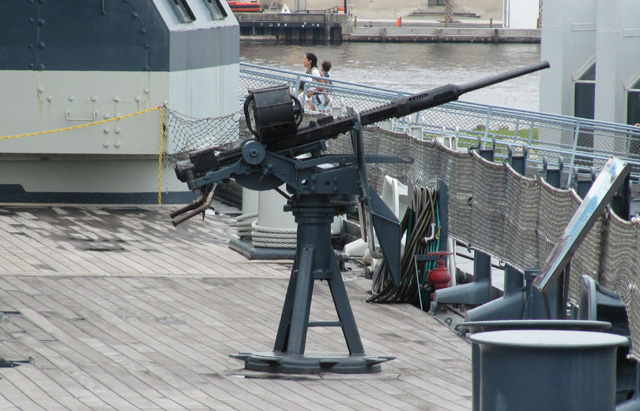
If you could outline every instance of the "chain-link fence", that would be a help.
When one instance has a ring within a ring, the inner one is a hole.
[[[248,90],[284,84],[289,86],[293,95],[297,96],[301,94],[300,90],[307,90],[320,86],[314,80],[327,80],[321,77],[315,77],[302,73],[297,73],[285,70],[274,69],[248,64],[241,64],[240,91],[242,97],[246,95]],[[327,88],[331,102],[331,107],[340,108],[352,107],[359,111],[369,109],[387,103],[391,100],[405,95],[405,93],[388,90],[337,80],[330,79],[330,83],[323,83],[320,87]]]
[[[526,146],[530,162],[541,166],[545,158],[549,164],[562,165],[568,175],[575,169],[593,168],[597,172],[610,156],[617,156],[632,164],[634,175],[640,175],[640,127],[577,118],[480,104],[456,101],[416,113],[403,118],[388,121],[385,127],[397,131],[408,131],[412,128],[420,128],[426,137],[452,136],[458,139],[459,146],[471,146],[497,144],[497,159],[506,159],[509,149],[521,150]],[[331,104],[336,113],[345,114],[345,107],[353,107],[360,112],[386,103],[393,99],[410,95],[410,93],[394,91],[333,80],[330,85],[322,85],[329,89]],[[241,96],[245,95],[247,90],[275,85],[287,84],[296,96],[301,85],[308,88],[310,77],[304,74],[241,63],[241,78],[240,82]]]
[[[529,152],[529,161],[541,165],[545,157],[549,163],[561,164],[569,171],[579,168],[593,168],[598,171],[611,156],[617,156],[632,164],[634,174],[640,174],[640,127],[630,126],[555,115],[459,102],[455,102],[420,112],[419,117],[414,123],[421,125],[426,133],[441,134],[444,127],[446,133],[455,133],[458,137],[461,145],[477,145],[479,141],[484,147],[495,141],[498,147],[497,154],[498,158],[506,158],[509,147],[520,149],[525,146]]]
[[[412,136],[419,132],[425,137],[445,137],[456,138],[460,147],[496,145],[496,159],[505,159],[510,151],[515,152],[527,149],[530,164],[541,166],[543,162],[564,167],[566,176],[579,169],[591,169],[596,173],[604,164],[608,158],[615,155],[632,164],[634,177],[640,175],[640,127],[631,126],[576,118],[458,101],[439,106],[398,119],[391,119],[383,126],[395,131],[411,131]],[[286,84],[294,95],[304,99],[307,91],[318,86],[312,77],[304,74],[241,63],[238,112],[234,115],[218,118],[195,119],[167,109],[169,128],[173,144],[169,154],[178,157],[183,153],[207,146],[219,146],[224,149],[238,144],[237,121],[243,121],[242,105],[248,90]],[[330,97],[330,107],[326,112],[334,115],[344,115],[348,106],[361,112],[410,94],[335,80],[328,84],[322,84]]]

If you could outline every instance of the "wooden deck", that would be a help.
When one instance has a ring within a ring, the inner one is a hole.
[[[173,207],[48,206],[2,205],[0,209],[0,356],[17,365],[0,369],[0,410],[166,409],[211,410],[469,410],[471,406],[471,346],[431,316],[410,305],[385,305],[364,303],[371,282],[354,272],[344,272],[344,279],[367,355],[391,355],[398,358],[382,365],[382,373],[367,375],[274,375],[244,371],[242,362],[228,356],[233,353],[270,351],[273,346],[292,261],[250,261],[226,247],[234,231],[232,217],[225,215],[209,217],[203,222],[195,218],[175,229],[168,216]],[[306,351],[347,351],[340,330],[310,328]],[[314,320],[330,320],[336,317],[328,289],[316,283],[311,315]]]

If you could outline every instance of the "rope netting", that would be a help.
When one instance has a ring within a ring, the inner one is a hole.
[[[448,185],[449,235],[454,238],[494,257],[522,271],[529,267],[541,267],[582,201],[574,191],[554,188],[538,176],[532,178],[520,175],[506,164],[486,161],[478,155],[448,149],[435,140],[420,140],[406,134],[392,132],[376,127],[367,127],[364,132],[365,152],[415,158],[412,164],[383,163],[370,165],[367,169],[370,184],[380,193],[386,174],[408,185],[434,187],[439,179]],[[628,222],[611,213],[600,217],[591,229],[571,260],[569,291],[569,301],[574,304],[578,302],[582,275],[588,275],[604,286],[618,293],[625,303],[629,317],[632,341],[632,357],[640,359],[640,328],[640,238],[640,222]],[[348,138],[336,138],[328,142],[328,151],[332,153],[347,153],[350,149]]]
[[[205,148],[214,147],[221,151],[236,147],[240,142],[239,125],[240,114],[236,113],[220,117],[193,117],[174,110],[169,107],[165,107],[165,130],[170,137],[170,146],[167,153],[167,167],[180,160],[186,158],[189,152]]]

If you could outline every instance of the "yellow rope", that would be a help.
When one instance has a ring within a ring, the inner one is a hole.
[[[95,122],[64,128],[32,133],[21,134],[8,136],[4,136],[0,137],[0,140],[19,138],[40,135],[48,134],[65,131],[87,127],[88,127],[118,120],[142,114],[156,110],[161,110],[162,106],[160,106],[130,114],[107,119],[101,121]]]
[[[25,137],[49,134],[77,129],[111,122],[143,114],[157,110],[160,112],[160,130],[159,153],[159,170],[158,193],[158,204],[161,205],[162,175],[163,137],[163,106],[159,106],[141,111],[95,122],[75,126],[39,132],[20,134],[0,137],[0,140],[5,140]]]
[[[163,110],[159,107],[160,117],[159,154],[158,157],[159,161],[158,170],[159,177],[158,186],[158,205],[162,205],[162,194],[161,196],[162,188],[162,172],[163,150],[163,139],[164,135],[163,130],[164,132],[163,121]]]

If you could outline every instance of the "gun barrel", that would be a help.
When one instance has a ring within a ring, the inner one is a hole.
[[[360,124],[367,125],[393,118],[399,118],[453,101],[457,100],[462,94],[547,68],[550,64],[546,61],[538,63],[483,79],[461,85],[450,84],[408,96],[396,99],[386,104],[360,112],[359,119]],[[292,150],[289,155],[299,155],[305,149],[305,145],[327,139],[332,139],[352,129],[358,120],[354,115],[336,118],[328,117],[313,123],[306,127],[299,128],[294,136],[287,135],[282,139],[270,139],[268,149],[273,151]],[[211,167],[218,167],[235,162],[242,157],[242,148],[235,148],[217,154],[214,163]],[[202,167],[206,168],[209,163],[205,161]]]
[[[458,94],[461,95],[464,93],[476,90],[491,85],[537,71],[551,67],[548,61],[544,61],[542,62],[520,68],[483,79],[475,81],[458,86]]]
[[[425,91],[409,96],[396,99],[385,105],[361,112],[361,123],[365,125],[374,123],[392,118],[398,118],[450,102],[458,100],[459,96],[467,92],[485,87],[549,67],[549,63],[546,61],[531,65],[462,85],[455,85],[451,84]]]

